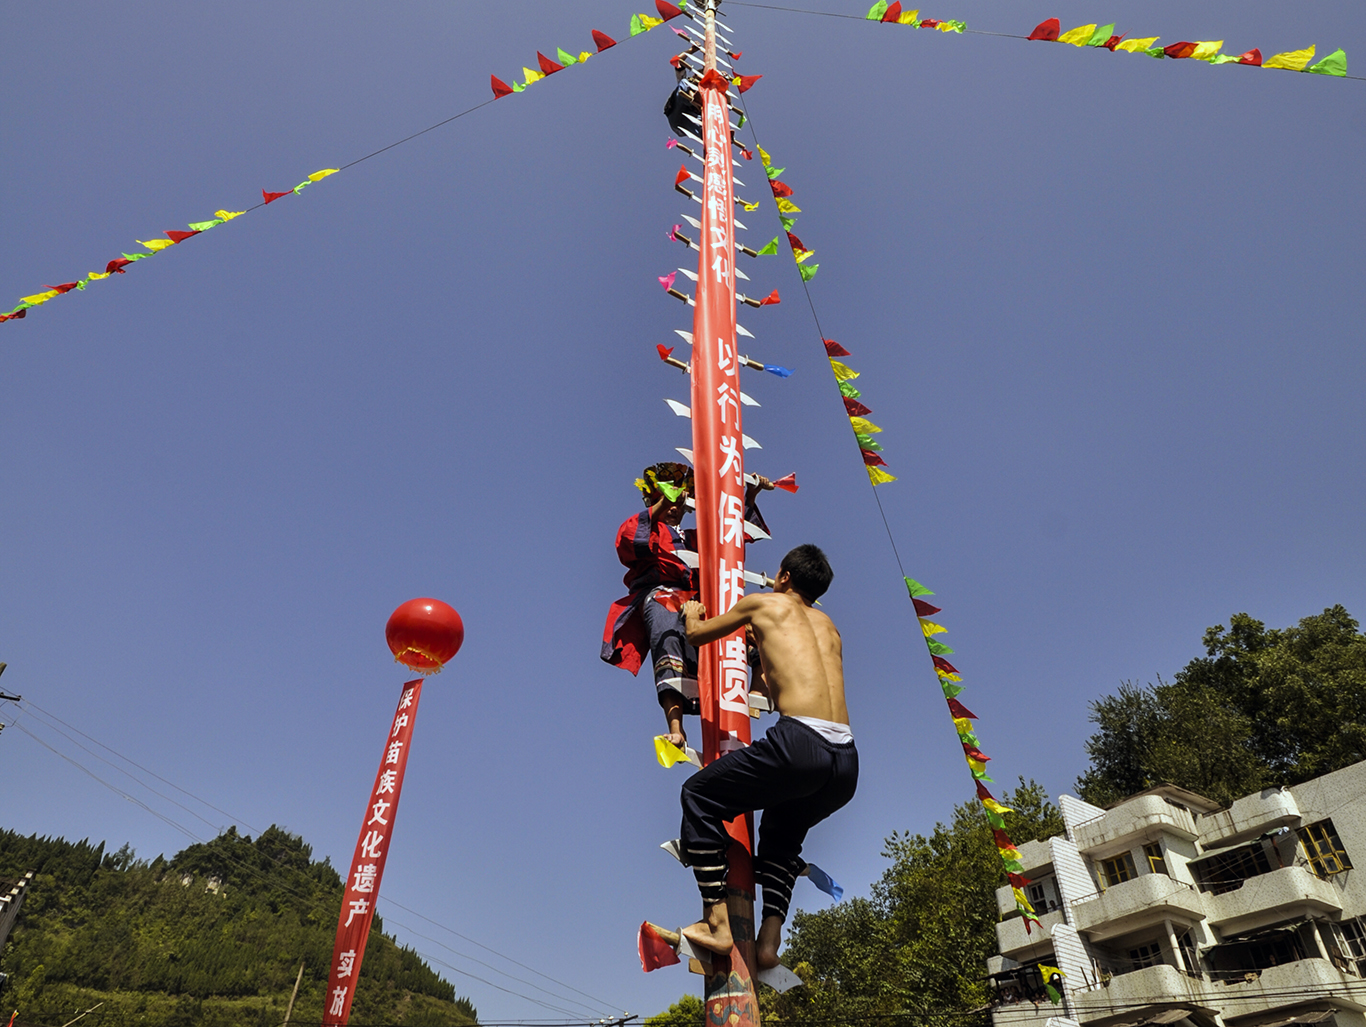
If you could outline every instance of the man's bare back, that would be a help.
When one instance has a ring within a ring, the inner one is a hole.
[[[831,619],[800,596],[781,575],[773,593],[745,596],[724,615],[704,621],[705,609],[701,603],[691,602],[684,604],[688,642],[698,646],[725,637],[746,626],[751,627],[761,657],[766,690],[777,711],[788,716],[810,717],[845,725],[849,723],[844,693],[841,638]]]

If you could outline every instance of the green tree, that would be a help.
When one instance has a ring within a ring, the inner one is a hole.
[[[693,995],[685,995],[663,1012],[644,1020],[645,1027],[700,1027],[704,1022],[705,1007],[701,998]]]
[[[1265,786],[1292,785],[1366,759],[1366,636],[1343,607],[1335,606],[1285,629],[1270,629],[1244,612],[1205,631],[1205,656],[1191,660],[1171,681],[1141,688],[1126,681],[1116,693],[1091,703],[1091,719],[1099,728],[1085,744],[1091,767],[1076,782],[1081,797],[1104,806],[1164,781],[1186,787],[1225,804]]]

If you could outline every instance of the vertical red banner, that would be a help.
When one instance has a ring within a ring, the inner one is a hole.
[[[323,1027],[343,1027],[348,1021],[382,878],[403,781],[422,684],[422,678],[405,683],[387,739],[346,881],[324,1004]]]

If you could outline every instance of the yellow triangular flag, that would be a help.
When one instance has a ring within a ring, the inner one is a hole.
[[[29,296],[21,297],[21,302],[33,305],[39,305],[60,294],[57,290],[53,290]]]
[[[339,169],[334,168],[322,169],[307,176],[310,182],[317,182],[322,179],[338,172]]]
[[[771,166],[771,159],[769,154],[760,146],[756,146],[757,151],[760,155],[763,166],[767,167]]]
[[[842,381],[851,380],[858,377],[860,373],[853,370],[839,361],[832,358],[830,361],[831,366],[837,380]]]
[[[578,54],[578,63],[581,63],[585,61],[590,58],[593,54],[589,52],[585,51]]]
[[[757,202],[751,203],[744,203],[743,206],[745,210],[751,212],[758,209],[761,203]]]
[[[994,799],[982,799],[982,804],[991,811],[1002,816],[1005,812],[1013,812],[1012,808],[1004,806]]]
[[[1050,976],[1056,975],[1065,978],[1067,975],[1057,967],[1047,965],[1040,963],[1037,966],[1046,982]]]
[[[930,637],[938,633],[943,633],[947,632],[947,628],[924,618],[919,618],[923,633],[925,637]]]
[[[1196,48],[1191,55],[1191,59],[1202,60],[1208,61],[1219,53],[1222,48],[1224,41],[1201,41],[1197,42]]]
[[[175,244],[169,239],[156,239],[146,242],[139,240],[135,240],[141,245],[154,252],[156,252]]]
[[[526,78],[526,84],[529,85],[544,78],[544,73],[530,69],[524,66],[523,68]]]
[[[1080,26],[1061,34],[1058,38],[1057,42],[1069,43],[1078,47],[1086,45],[1092,37],[1097,26],[1093,24]]]
[[[1160,37],[1146,37],[1148,38],[1130,39],[1125,40],[1116,45],[1115,49],[1124,51],[1133,52],[1142,51],[1151,47]]]
[[[1315,46],[1312,45],[1305,49],[1281,53],[1266,60],[1263,64],[1263,68],[1277,68],[1295,71],[1302,71],[1315,54]]]
[[[661,766],[669,768],[677,763],[689,761],[686,752],[673,744],[664,736],[655,736],[654,743],[657,759]]]
[[[855,416],[849,418],[855,432],[869,434],[880,433],[882,429],[864,418]]]
[[[215,216],[225,221],[228,221],[238,216],[242,215],[246,211],[238,211],[234,212],[225,210],[219,210],[215,212]]]
[[[664,19],[651,17],[643,13],[638,15],[641,23],[647,31],[662,24]]]
[[[937,667],[936,668],[936,674],[942,679],[957,682],[962,680],[961,675],[949,672]]]
[[[796,263],[800,264],[814,255],[814,250],[801,250],[794,252]]]
[[[901,13],[898,19],[898,24],[912,24],[918,21],[919,10],[914,10]]]
[[[953,718],[953,722],[958,733],[972,733],[972,723],[970,719],[966,718]]]
[[[778,209],[783,213],[797,213],[801,212],[801,208],[797,207],[791,200],[786,197],[782,197],[777,200]]]
[[[884,483],[897,480],[896,477],[876,466],[868,466],[866,467],[871,483],[875,486]]]

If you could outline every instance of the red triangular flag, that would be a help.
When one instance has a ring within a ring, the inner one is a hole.
[[[724,92],[728,89],[729,83],[726,79],[713,69],[707,71],[699,82],[699,88],[713,88],[718,89]]]
[[[954,718],[979,719],[964,706],[956,698],[948,698],[948,703],[951,714]]]
[[[495,76],[490,76],[492,90],[495,98],[500,98],[513,92],[512,88]]]
[[[965,753],[973,759],[982,762],[990,761],[991,758],[980,751],[977,747],[967,743],[961,743]]]
[[[600,52],[617,44],[616,41],[604,33],[597,30],[591,30],[591,35]]]
[[[775,487],[795,494],[799,488],[793,473],[771,482]]]
[[[655,6],[660,16],[666,21],[670,20],[681,15],[682,13],[681,9],[663,0],[655,0]]]
[[[934,665],[939,669],[951,674],[959,674],[958,670],[944,658],[936,655],[932,657]]]
[[[676,952],[655,930],[648,922],[642,922],[638,937],[638,950],[643,971],[647,973],[664,966],[678,964],[680,960]]]
[[[657,350],[660,356],[661,360],[665,360],[672,354],[674,347],[666,347],[661,344],[657,344]]]
[[[936,28],[940,25],[940,20],[931,18],[925,19],[920,22],[920,27],[925,28]]]
[[[1102,45],[1107,49],[1114,53],[1119,43],[1123,41],[1124,37],[1124,33],[1119,35],[1113,35]]]
[[[850,417],[861,417],[872,413],[872,410],[858,401],[848,397],[843,397],[843,402]]]
[[[781,303],[778,290],[775,289],[766,297],[759,301],[761,305],[771,305]]]
[[[918,617],[926,617],[933,616],[943,610],[919,599],[911,597]]]
[[[178,243],[194,235],[201,234],[198,230],[192,231],[168,230],[163,233],[168,236],[173,242]]]
[[[1015,873],[1009,872],[1007,876],[1012,887],[1023,889],[1031,883],[1031,879]]]
[[[873,451],[860,449],[864,463],[869,466],[887,466],[886,462],[880,455]]]
[[[65,294],[78,286],[79,282],[71,282],[58,285],[44,285],[43,288],[49,290],[54,290],[61,294]]]
[[[264,203],[268,204],[277,199],[291,194],[293,190],[273,193],[262,190],[262,192]]]
[[[1240,56],[1237,63],[1245,65],[1256,66],[1261,66],[1263,61],[1262,55],[1259,48],[1255,48]]]
[[[540,68],[544,74],[549,75],[563,69],[564,65],[548,58],[538,51],[537,56]]]
[[[887,8],[880,21],[887,23],[896,23],[901,13],[901,5],[900,0],[894,0]]]
[[[794,252],[799,252],[805,250],[806,248],[802,243],[800,239],[790,232],[787,232],[787,237]]]
[[[752,160],[753,156],[752,151],[747,149],[741,148],[741,152],[746,160]]]
[[[681,68],[682,59],[680,55],[675,55],[669,58],[669,62],[676,70]]]
[[[1033,31],[1027,39],[1031,40],[1057,41],[1061,31],[1060,19],[1056,18],[1049,18],[1039,24]]]
[[[739,76],[739,80],[738,89],[740,93],[746,93],[763,75],[754,75],[752,76]]]
[[[848,356],[853,355],[837,342],[833,340],[825,339],[824,342],[828,357],[833,357]]]
[[[742,56],[743,52],[732,52],[726,51],[729,57],[730,57],[734,60],[739,60]]]
[[[680,166],[680,169],[675,180],[675,188],[689,179],[689,173],[685,164]]]
[[[994,841],[998,848],[1015,848],[1014,844],[1005,831],[998,828],[993,828],[992,831]]]
[[[778,198],[789,197],[793,195],[793,191],[790,186],[778,180],[772,180],[770,183],[773,195]]]
[[[1188,58],[1195,52],[1197,43],[1182,41],[1162,48],[1167,58],[1177,59]]]
[[[976,783],[976,793],[979,799],[990,799],[994,801],[994,797],[979,779]]]
[[[123,268],[132,261],[125,258],[119,258],[108,263],[106,267],[106,274],[115,273],[126,273]]]

